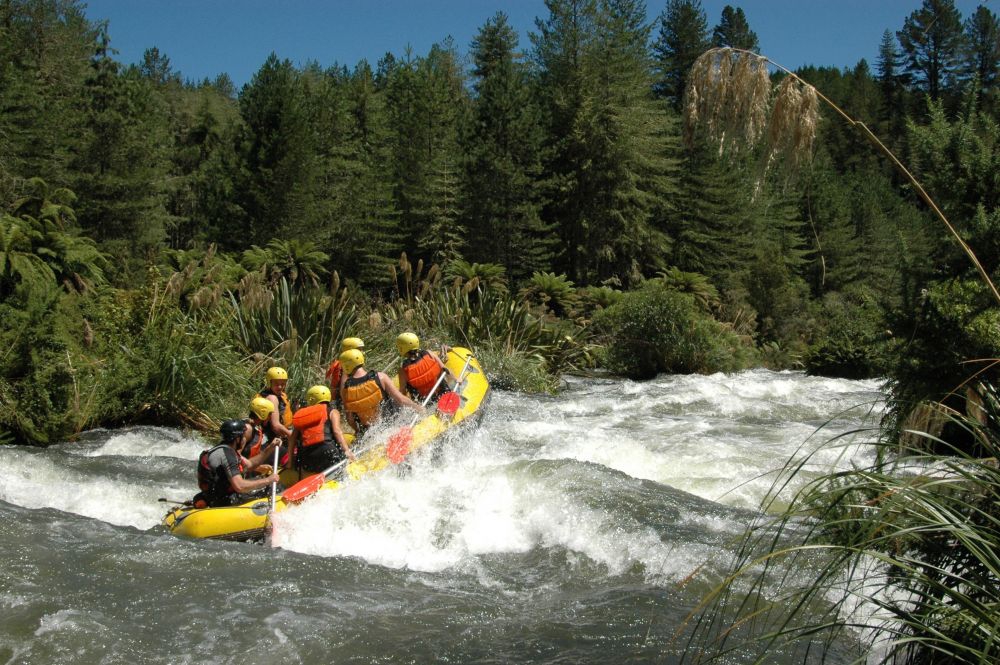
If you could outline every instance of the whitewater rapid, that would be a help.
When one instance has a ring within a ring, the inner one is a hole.
[[[272,546],[177,539],[158,526],[169,504],[194,495],[196,458],[212,441],[179,430],[147,427],[93,432],[47,449],[7,446],[0,500],[0,617],[0,663],[93,663],[394,662],[598,663],[632,661],[678,662],[686,648],[676,635],[705,595],[725,575],[733,550],[790,459],[809,458],[804,470],[782,490],[787,496],[818,475],[867,463],[882,407],[880,384],[757,370],[733,375],[663,376],[648,382],[570,378],[558,396],[494,393],[478,426],[454,431],[411,464],[361,478],[275,515]],[[825,662],[850,663],[859,648],[853,642],[838,646]],[[772,654],[775,663],[803,663],[804,650]]]

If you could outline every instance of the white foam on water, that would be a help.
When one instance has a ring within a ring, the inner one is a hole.
[[[99,614],[70,609],[64,609],[42,616],[34,635],[40,637],[50,633],[62,633],[66,632],[84,634],[95,636],[105,632],[108,628],[98,620]]]
[[[6,482],[0,485],[0,500],[31,509],[49,508],[96,519],[112,524],[146,529],[158,523],[166,511],[163,504],[155,502],[158,488],[139,479],[135,483],[109,477],[86,475],[57,464],[52,458],[37,454],[30,454],[23,448],[13,447],[6,452],[8,473]]]
[[[423,459],[411,474],[400,477],[392,470],[347,484],[339,490],[320,492],[312,499],[274,516],[273,545],[304,553],[330,557],[349,556],[392,568],[435,572],[450,569],[477,571],[477,559],[490,554],[521,554],[536,548],[563,548],[606,567],[610,575],[620,574],[639,565],[649,578],[676,579],[687,575],[707,554],[705,545],[678,546],[665,541],[655,529],[622,518],[614,510],[587,506],[548,478],[535,476],[524,464],[496,464],[482,459],[475,444],[435,465]]]
[[[659,533],[614,514],[614,510],[588,506],[569,491],[525,471],[522,463],[538,460],[577,460],[734,506],[755,509],[771,489],[777,473],[789,458],[820,448],[797,483],[830,470],[850,467],[869,454],[861,445],[822,447],[824,441],[862,421],[857,413],[815,435],[816,421],[825,421],[851,405],[873,399],[879,384],[756,370],[733,375],[663,376],[645,383],[571,380],[567,391],[556,398],[497,393],[480,429],[464,431],[434,445],[444,453],[434,464],[427,455],[417,461],[413,474],[399,478],[392,470],[348,484],[340,491],[319,493],[315,498],[275,516],[275,545],[320,556],[351,556],[389,567],[431,571],[475,567],[476,558],[491,554],[522,553],[538,547],[560,547],[620,572],[640,565],[648,575],[685,575],[707,546],[676,546],[665,542]],[[65,468],[58,457],[12,447],[6,456],[11,480],[0,487],[0,499],[29,508],[52,508],[143,530],[159,523],[167,508],[156,497],[187,497],[195,492],[194,472],[166,486],[138,478],[111,478]],[[159,456],[194,461],[206,443],[191,435],[164,428],[137,428],[80,444],[80,454],[91,456]],[[712,531],[740,530],[741,524],[712,524]],[[58,448],[75,452],[69,443]]]
[[[81,454],[90,457],[95,457],[116,455],[121,456],[143,456],[170,457],[191,460],[196,460],[201,452],[211,443],[197,436],[169,428],[155,427],[143,427],[112,433],[104,443],[92,448],[84,448]],[[64,446],[70,447],[74,444],[64,444]]]
[[[589,384],[571,383],[566,399],[582,404],[611,401],[616,407],[611,416],[601,418],[567,417],[565,408],[554,415],[542,409],[515,408],[525,419],[509,428],[506,438],[527,438],[541,442],[537,455],[550,459],[573,459],[603,465],[637,478],[659,482],[713,501],[755,509],[771,490],[787,460],[811,455],[805,470],[785,490],[789,495],[819,474],[848,468],[871,459],[872,452],[864,446],[836,437],[866,421],[872,426],[879,411],[872,412],[871,405],[878,397],[879,382],[808,377],[801,373],[754,370],[731,375],[662,376],[645,383],[598,384],[595,391]],[[851,436],[861,442],[872,439],[872,432]],[[514,397],[514,403],[529,398]]]

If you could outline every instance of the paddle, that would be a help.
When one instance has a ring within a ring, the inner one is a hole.
[[[453,416],[461,404],[461,398],[458,391],[469,367],[472,357],[471,352],[467,357],[465,364],[456,382],[454,390],[446,393],[438,400],[437,408],[438,412],[448,416]]]
[[[405,457],[409,451],[413,434],[412,429],[421,415],[417,414],[407,427],[402,428],[390,437],[386,449],[387,456],[392,463],[399,464]],[[437,407],[439,412],[451,415],[457,410],[460,400],[459,395],[453,391],[441,396]],[[423,401],[421,406],[426,406],[430,399],[436,392],[443,379],[447,376],[449,372],[442,372],[434,386]],[[472,358],[471,353],[467,358],[455,387],[459,386]]]
[[[311,495],[323,486],[330,475],[352,461],[348,458],[333,465],[319,473],[305,478],[283,492],[282,497],[288,502],[297,502]],[[371,444],[354,453],[357,460],[363,454],[372,448],[374,444]]]
[[[393,464],[399,464],[405,457],[409,450],[410,444],[412,441],[412,428],[423,414],[417,413],[408,425],[402,428],[391,436],[387,442],[386,451],[387,456]],[[448,373],[443,371],[432,388],[422,402],[420,407],[425,407],[440,385]]]
[[[276,491],[277,483],[271,483],[271,493],[269,507],[269,516],[274,510],[276,499]],[[280,448],[280,444],[275,446],[274,454],[273,473],[278,473],[278,469]]]

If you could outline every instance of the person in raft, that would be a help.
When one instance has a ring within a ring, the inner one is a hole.
[[[336,398],[339,403],[340,394],[345,378],[342,366],[339,357],[334,359],[329,366],[326,373],[326,379],[332,393]],[[353,349],[363,352],[365,347],[362,339],[355,337],[349,337],[342,340],[340,348],[340,353]]]
[[[197,475],[200,492],[193,498],[194,507],[215,507],[237,505],[254,499],[268,497],[270,485],[279,483],[278,475],[272,472],[264,477],[249,479],[245,475],[261,466],[273,453],[276,442],[271,442],[256,455],[248,460],[238,453],[237,448],[242,445],[246,424],[244,420],[228,420],[220,426],[221,443],[201,453],[198,460]]]
[[[288,397],[285,391],[288,380],[287,371],[283,368],[274,366],[268,369],[266,375],[268,387],[260,391],[256,397],[264,398],[273,404],[274,409],[263,426],[264,432],[269,440],[279,436],[286,441],[291,432],[292,422],[292,411]]]
[[[424,413],[425,409],[402,393],[393,381],[383,372],[367,370],[364,365],[365,359],[363,352],[356,349],[351,349],[342,353],[339,358],[346,376],[341,393],[341,398],[347,420],[359,437],[363,434],[377,418],[383,415],[383,407],[394,410],[400,406],[405,406],[419,413]]]
[[[401,392],[423,400],[437,386],[435,393],[431,398],[436,401],[444,392],[451,390],[447,380],[458,381],[435,353],[420,348],[420,341],[416,334],[409,332],[404,332],[397,337],[396,343],[397,349],[402,359],[399,375],[399,387]],[[437,383],[443,373],[449,377],[439,384]]]
[[[274,437],[269,440],[264,428],[275,409],[273,403],[264,397],[257,396],[252,399],[250,405],[250,412],[248,418],[245,422],[245,431],[242,444],[238,451],[243,457],[248,458],[255,456],[271,441],[275,441],[280,445],[283,441],[281,437]]]
[[[323,385],[314,385],[307,391],[306,398],[307,406],[296,411],[293,417],[293,429],[289,444],[289,458],[296,461],[296,466],[302,470],[320,472],[345,459],[355,460],[355,456],[351,451],[344,437],[340,422],[340,413],[333,402],[330,389]]]

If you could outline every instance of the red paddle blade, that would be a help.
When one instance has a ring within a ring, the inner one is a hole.
[[[398,464],[403,461],[409,451],[410,445],[412,441],[412,430],[406,427],[392,435],[387,442],[386,451],[388,459],[394,464]]]
[[[447,392],[439,398],[437,405],[438,412],[448,415],[452,415],[456,412],[460,405],[460,396],[454,392]]]
[[[283,492],[282,496],[286,501],[291,502],[299,501],[309,496],[314,493],[322,487],[326,480],[325,475],[320,473],[305,478]]]

